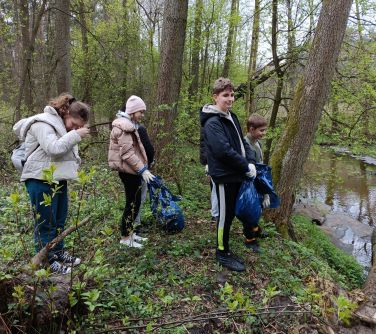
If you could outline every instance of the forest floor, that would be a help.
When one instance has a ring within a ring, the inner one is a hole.
[[[7,300],[0,307],[0,329],[32,333],[57,333],[61,330],[71,333],[252,333],[325,333],[329,324],[333,328],[348,321],[356,305],[363,297],[359,291],[364,281],[363,269],[354,259],[335,248],[326,236],[306,219],[298,216],[293,218],[298,242],[282,239],[272,223],[260,222],[270,237],[261,241],[262,254],[256,254],[244,247],[241,224],[236,219],[231,230],[231,249],[245,259],[246,272],[238,273],[224,270],[215,262],[215,225],[210,222],[209,184],[202,167],[197,163],[196,150],[184,151],[183,168],[177,170],[179,183],[178,188],[172,179],[166,178],[166,183],[175,194],[181,188],[183,196],[182,205],[186,219],[186,227],[181,234],[168,234],[155,225],[146,202],[141,220],[151,222],[143,236],[150,238],[143,249],[129,249],[119,243],[119,224],[124,204],[124,192],[119,178],[103,161],[106,148],[96,151],[97,157],[87,152],[83,153],[85,174],[81,175],[81,183],[70,183],[70,217],[68,225],[89,215],[91,222],[66,238],[66,246],[84,261],[74,269],[72,276],[65,278],[70,285],[69,302],[64,313],[56,311],[52,298],[48,299],[51,320],[42,326],[38,323],[32,308],[42,301],[41,295],[52,295],[50,290],[59,289],[59,284],[47,284],[49,274],[41,270],[34,272],[27,284],[21,281],[20,276],[29,259],[33,256],[32,237],[33,226],[26,192],[14,174],[10,176],[0,189],[0,300]],[[32,302],[25,291],[30,284],[37,286],[36,297]],[[95,171],[87,168],[95,164]]]

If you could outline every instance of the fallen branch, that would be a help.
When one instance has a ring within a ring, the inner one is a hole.
[[[84,218],[79,224],[71,226],[58,235],[58,236],[48,243],[31,259],[31,263],[34,265],[38,266],[42,264],[47,258],[48,252],[53,248],[60,242],[68,235],[75,231],[89,222],[91,216],[87,216],[89,217]]]
[[[293,310],[285,310],[288,308],[297,308],[301,306],[295,305],[285,305],[279,307],[261,308],[254,312],[250,312],[249,310],[243,309],[236,311],[230,311],[226,310],[222,311],[216,311],[197,315],[178,320],[168,321],[158,324],[151,324],[152,329],[153,331],[160,328],[164,327],[171,328],[179,326],[185,323],[205,321],[217,319],[224,319],[241,317],[247,315],[253,316],[270,315],[276,316],[287,314],[312,314],[312,312],[308,310],[304,310],[299,309]],[[114,327],[103,330],[96,331],[95,334],[100,334],[109,332],[114,331],[123,331],[133,329],[141,329],[146,328],[149,324],[142,324],[144,325],[122,326]],[[282,309],[275,310],[280,307]]]

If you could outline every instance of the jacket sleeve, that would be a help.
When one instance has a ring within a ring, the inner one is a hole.
[[[206,165],[208,164],[207,159],[207,151],[205,142],[204,137],[204,127],[201,127],[200,130],[200,162],[202,165]]]
[[[252,150],[248,142],[243,138],[243,142],[245,150],[247,162],[255,164],[257,159],[256,158],[256,152]]]
[[[144,165],[140,159],[135,152],[133,138],[131,132],[125,132],[118,128],[113,128],[112,133],[118,140],[120,148],[119,152],[121,160],[125,161],[128,166],[137,173],[144,168]]]
[[[37,140],[42,149],[45,151],[48,156],[55,157],[59,157],[64,155],[70,151],[81,141],[81,137],[75,130],[71,130],[61,137],[59,138],[56,133],[55,129],[50,125],[44,122],[36,122],[29,128],[31,133]]]
[[[208,121],[205,125],[204,130],[204,134],[209,154],[212,154],[214,158],[220,160],[224,164],[229,166],[233,169],[240,172],[246,173],[248,170],[248,163],[246,159],[240,154],[233,149],[228,140],[223,128],[222,124],[219,123],[219,121]]]
[[[143,145],[147,156],[148,162],[149,165],[154,161],[155,151],[153,146],[151,142],[146,129],[144,126],[140,126],[138,130],[141,142]]]

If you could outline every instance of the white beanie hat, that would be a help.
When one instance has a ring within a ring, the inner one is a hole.
[[[136,112],[139,111],[146,110],[146,106],[144,101],[139,97],[134,95],[130,96],[126,103],[126,107],[125,110],[127,114],[131,114]]]

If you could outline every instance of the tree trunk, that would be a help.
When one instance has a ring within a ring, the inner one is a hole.
[[[32,75],[31,71],[32,61],[35,45],[35,41],[42,17],[45,11],[47,0],[43,0],[38,13],[34,14],[35,18],[30,32],[30,22],[29,3],[26,1],[20,1],[19,6],[19,12],[22,40],[22,66],[18,94],[16,102],[15,115],[15,121],[21,120],[21,110],[22,102],[24,101],[29,110],[33,110],[32,81]]]
[[[281,198],[281,207],[268,214],[268,218],[275,222],[278,229],[284,237],[293,236],[293,230],[289,229],[290,225],[289,219],[294,201],[294,193],[298,182],[302,174],[303,166],[308,156],[329,90],[330,84],[343,39],[352,2],[351,0],[327,0],[323,3],[313,43],[303,77],[298,84],[294,98],[293,107],[290,113],[286,128],[272,157],[271,163],[273,170],[274,183]]]
[[[252,79],[256,71],[257,62],[258,44],[259,38],[260,16],[260,0],[255,0],[254,3],[255,6],[254,13],[252,31],[252,35],[251,44],[249,64],[248,75],[247,88],[245,105],[246,109],[246,113],[250,115],[256,110],[255,100],[254,99],[254,95],[255,85],[253,85]]]
[[[79,15],[81,23],[82,51],[83,51],[84,59],[82,79],[82,101],[90,105],[92,102],[92,70],[91,72],[92,64],[92,59],[89,47],[89,43],[87,30],[88,24],[86,16],[87,9],[83,0],[79,2],[80,11]],[[92,133],[95,137],[97,133],[97,129],[94,124],[96,123],[95,118],[95,114],[91,108],[89,116],[89,123],[91,127]]]
[[[189,97],[191,98],[196,95],[198,91],[199,77],[199,60],[201,45],[201,28],[202,24],[203,4],[203,0],[196,0],[196,10],[195,15],[194,30],[192,50],[191,71],[192,71],[191,76],[191,83],[189,89]]]
[[[226,48],[226,52],[223,70],[222,73],[222,77],[226,77],[226,79],[229,75],[230,67],[232,61],[233,55],[232,57],[235,31],[236,26],[237,6],[237,0],[232,0],[231,5],[231,10],[229,22],[229,29]]]
[[[283,79],[284,73],[281,68],[279,58],[277,53],[277,49],[278,41],[277,43],[278,19],[278,0],[273,0],[272,3],[272,53],[274,66],[276,70],[277,76],[277,85],[273,105],[271,116],[269,123],[269,129],[274,130],[276,123],[277,116],[282,97],[283,83]],[[264,158],[264,162],[268,165],[271,151],[272,141],[271,138],[266,141],[266,146]]]
[[[56,33],[55,38],[55,46],[57,66],[56,67],[56,75],[57,93],[60,94],[64,92],[72,92],[71,81],[71,74],[70,51],[70,15],[69,17],[70,9],[70,0],[57,0],[56,3],[57,11],[56,9],[55,30]]]
[[[151,136],[156,146],[157,158],[161,158],[162,150],[171,142],[173,134],[173,122],[176,115],[181,83],[183,58],[188,8],[188,0],[166,0],[165,5],[163,19],[162,36],[160,58],[156,100],[157,109],[151,117],[154,125],[151,130]]]

